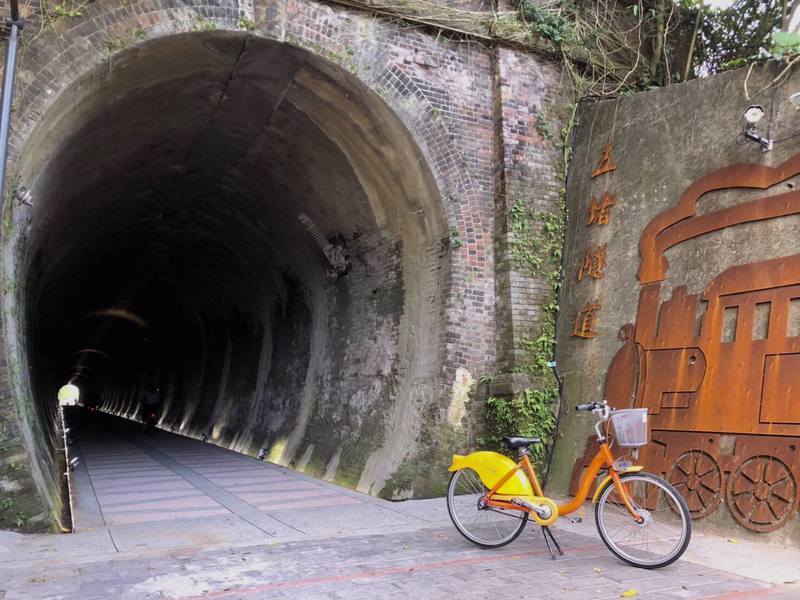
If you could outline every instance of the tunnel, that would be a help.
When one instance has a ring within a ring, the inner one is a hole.
[[[217,31],[167,36],[125,49],[79,76],[54,100],[21,150],[20,178],[33,196],[25,227],[14,251],[18,306],[12,320],[41,455],[52,455],[56,448],[57,389],[69,381],[79,387],[84,405],[136,420],[147,388],[159,388],[158,424],[162,428],[248,454],[264,449],[269,460],[370,493],[390,495],[384,484],[418,443],[413,415],[422,397],[436,397],[444,354],[443,300],[448,286],[447,223],[436,182],[413,136],[380,96],[342,68],[306,50],[243,33]]]

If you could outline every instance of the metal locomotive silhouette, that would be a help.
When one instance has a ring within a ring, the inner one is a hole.
[[[775,168],[751,164],[732,165],[706,175],[688,187],[676,206],[657,215],[645,228],[640,238],[641,261],[638,273],[640,296],[636,323],[624,325],[619,332],[623,345],[610,364],[605,383],[605,395],[614,407],[647,407],[650,417],[652,443],[643,449],[640,461],[649,470],[663,473],[685,497],[694,519],[706,516],[717,508],[725,495],[731,515],[746,528],[764,533],[782,527],[797,512],[800,450],[800,254],[734,266],[714,274],[712,260],[705,262],[710,278],[702,293],[691,294],[677,281],[670,298],[662,300],[661,293],[669,271],[666,251],[696,237],[738,225],[800,214],[800,194],[788,180],[800,173],[800,153]],[[769,195],[700,215],[697,206],[708,192],[737,189],[773,190]],[[573,473],[573,487],[586,463],[579,458]],[[585,456],[591,457],[596,449],[589,447]]]

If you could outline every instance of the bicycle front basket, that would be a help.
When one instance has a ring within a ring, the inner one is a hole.
[[[611,413],[610,418],[614,428],[617,444],[622,447],[640,447],[648,444],[648,434],[647,411],[646,407],[636,409],[627,409],[617,410]]]

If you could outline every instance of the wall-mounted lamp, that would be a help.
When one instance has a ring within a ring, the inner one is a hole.
[[[764,108],[760,105],[751,105],[745,110],[743,117],[746,122],[745,128],[743,134],[745,138],[756,142],[761,145],[764,152],[772,150],[773,146],[773,140],[764,137],[759,134],[756,128],[756,124],[764,117]]]
[[[266,448],[263,447],[258,451],[256,459],[260,461],[264,461],[266,457]]]

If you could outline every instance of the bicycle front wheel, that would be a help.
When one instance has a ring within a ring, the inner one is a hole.
[[[639,472],[622,474],[620,479],[640,519],[634,519],[624,503],[617,485],[611,479],[602,490],[595,508],[596,525],[601,538],[610,551],[626,563],[638,567],[651,569],[666,566],[678,559],[685,552],[691,537],[691,525],[690,514],[685,501],[670,483],[652,474]]]
[[[509,510],[486,506],[484,499],[485,495],[489,490],[483,484],[477,472],[468,467],[455,472],[451,479],[447,494],[447,505],[450,516],[457,530],[468,540],[482,547],[491,548],[503,546],[511,542],[519,536],[526,524],[529,516],[527,512],[519,510]]]

